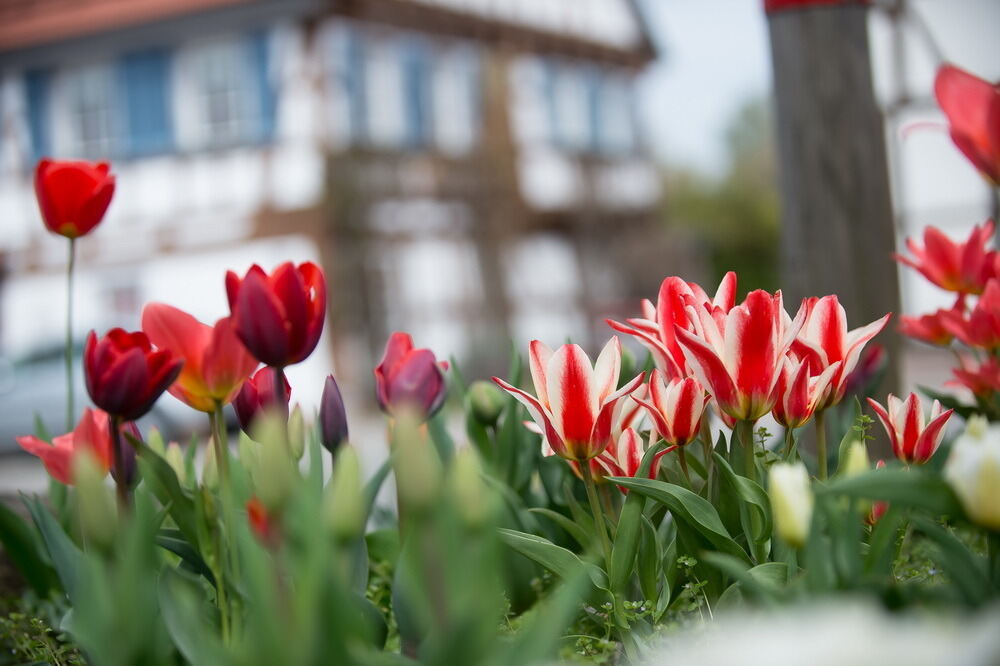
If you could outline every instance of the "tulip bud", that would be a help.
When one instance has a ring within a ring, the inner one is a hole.
[[[478,528],[487,523],[495,508],[494,497],[483,481],[481,463],[475,450],[471,448],[463,448],[455,455],[448,477],[448,487],[449,495],[460,517],[469,528]]]
[[[808,536],[814,500],[810,485],[808,472],[803,464],[800,462],[795,464],[777,463],[771,467],[768,489],[774,515],[774,525],[776,533],[784,540],[799,549],[804,546]]]
[[[77,507],[82,532],[86,540],[105,548],[110,547],[114,540],[117,523],[117,513],[114,499],[109,489],[104,482],[105,473],[93,455],[85,451],[73,457],[73,476],[77,490]]]
[[[281,507],[288,498],[296,482],[296,472],[286,439],[287,434],[285,421],[280,413],[270,412],[260,416],[254,422],[254,430],[253,439],[261,444],[257,451],[256,468],[251,470],[257,496],[271,510]]]
[[[348,426],[345,407],[337,383],[332,374],[326,378],[322,395],[319,413],[319,422],[322,445],[333,454],[339,446],[348,440]]]
[[[284,379],[283,403],[278,404],[275,386],[277,371],[270,367],[264,367],[259,370],[249,379],[245,382],[233,402],[233,406],[242,430],[247,433],[251,433],[254,421],[259,414],[277,405],[284,418],[288,417],[288,402],[291,396],[291,385]]]
[[[447,392],[447,385],[442,365],[429,349],[415,349],[410,335],[402,332],[395,332],[389,339],[381,362],[374,370],[376,381],[376,397],[380,407],[386,413],[394,416],[408,411],[425,421],[433,416],[443,405]]]
[[[167,446],[165,453],[163,456],[166,461],[174,471],[177,477],[179,483],[183,486],[186,480],[186,466],[183,453],[177,442],[170,442]]]
[[[239,454],[239,458],[244,468],[249,471],[255,469],[257,464],[257,452],[259,447],[257,443],[252,440],[246,433],[241,432],[239,436],[238,446]]]
[[[441,463],[434,448],[428,440],[425,430],[419,426],[422,414],[404,413],[397,418],[391,434],[393,453],[392,457],[398,496],[407,509],[420,509],[429,506],[437,497],[441,486],[442,474]]]
[[[861,440],[854,440],[847,445],[844,454],[844,459],[841,463],[839,471],[844,478],[855,476],[870,470],[871,466],[866,446]]]
[[[468,399],[472,414],[480,425],[490,427],[495,425],[504,406],[504,397],[498,388],[489,382],[478,380],[471,384],[468,393]]]
[[[331,482],[325,493],[324,516],[328,528],[336,539],[345,542],[363,536],[366,520],[366,513],[362,487],[360,463],[355,449],[350,446],[343,446],[337,455]]]
[[[291,413],[287,425],[287,435],[289,450],[294,460],[299,461],[304,454],[305,446],[305,431],[303,414],[300,406],[296,404]]]
[[[218,469],[215,452],[215,447],[210,439],[206,449],[203,463],[202,476],[202,484],[205,489],[212,491],[216,490],[219,485]]]
[[[969,421],[965,432],[953,442],[951,453],[944,468],[944,475],[958,497],[967,515],[972,521],[989,529],[1000,531],[1000,425],[990,425],[982,416],[973,416]]]
[[[163,437],[158,428],[154,426],[149,428],[146,439],[146,446],[162,457],[164,456],[166,451]]]

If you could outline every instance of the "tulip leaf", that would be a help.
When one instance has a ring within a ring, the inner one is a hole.
[[[183,537],[179,530],[161,529],[155,539],[157,544],[181,558],[182,562],[193,572],[201,575],[214,586],[216,584],[215,577],[202,557]]]
[[[583,561],[575,554],[568,550],[554,544],[546,539],[534,535],[507,529],[500,528],[499,531],[502,541],[521,554],[530,559],[564,580],[572,580],[581,570],[585,570],[591,581],[597,588],[608,591],[608,582],[605,573],[597,566]]]
[[[640,587],[645,600],[657,601],[659,585],[663,578],[662,557],[657,532],[647,517],[641,516],[642,533],[637,556],[637,569]]]
[[[766,602],[773,601],[778,594],[787,576],[787,569],[785,564],[780,562],[768,562],[750,568],[741,560],[723,553],[713,552],[708,552],[701,555],[705,561],[737,581],[740,590],[761,601]]]
[[[982,560],[976,557],[966,545],[946,529],[926,517],[916,515],[911,517],[911,524],[937,545],[941,567],[946,571],[961,595],[968,604],[976,607],[986,601],[990,590],[989,581]]]
[[[37,497],[31,498],[22,496],[35,524],[41,535],[53,566],[72,605],[76,606],[79,602],[80,574],[83,564],[83,552],[73,543],[53,516]]]
[[[773,525],[770,499],[765,491],[759,484],[748,478],[736,474],[725,458],[716,453],[713,456],[723,478],[748,510],[743,526],[749,542],[760,544],[766,543],[771,537]]]
[[[445,420],[444,410],[440,410],[426,422],[428,432],[433,443],[442,462],[447,465],[454,455],[455,445],[453,440],[447,430]]]
[[[58,585],[56,573],[49,564],[35,533],[21,516],[16,513],[4,502],[0,501],[0,541],[7,556],[40,598],[46,598],[52,588]]]
[[[592,535],[577,523],[568,517],[556,511],[544,508],[529,508],[529,512],[546,517],[566,532],[584,549],[590,548],[594,542]]]
[[[158,600],[164,623],[173,643],[186,661],[196,666],[200,665],[225,664],[231,662],[226,657],[224,648],[216,636],[215,631],[209,629],[215,622],[208,614],[208,607],[197,581],[170,567],[164,567],[160,575],[158,589]]]
[[[381,465],[372,477],[368,481],[364,487],[363,495],[365,499],[365,517],[370,516],[375,504],[377,497],[382,485],[389,474],[391,470],[391,460],[386,459]]]
[[[627,583],[635,561],[642,529],[641,520],[646,503],[646,496],[641,493],[630,493],[626,498],[620,514],[616,537],[613,546],[609,573],[613,591],[620,592]],[[646,451],[636,474],[637,477],[648,477],[655,457],[663,447],[659,443]]]
[[[865,573],[883,576],[890,574],[896,554],[896,546],[899,533],[905,521],[905,515],[904,511],[890,504],[886,511],[878,521],[873,529],[869,544],[869,550],[865,557],[864,566]]]
[[[815,491],[820,494],[837,494],[864,499],[886,501],[905,507],[917,508],[939,515],[960,516],[964,515],[957,497],[943,478],[920,469],[909,469],[898,468],[874,470],[846,478],[833,480],[825,486],[819,485]]]
[[[750,563],[748,555],[732,538],[722,522],[714,506],[707,500],[687,489],[660,481],[640,478],[622,477],[608,477],[609,481],[628,488],[668,507],[675,518],[688,524],[705,538],[717,549],[744,561]]]
[[[138,454],[138,461],[142,471],[142,477],[161,504],[167,507],[170,515],[191,546],[196,546],[199,542],[195,518],[195,507],[192,498],[185,493],[181,486],[174,470],[166,461],[147,446],[141,445]]]

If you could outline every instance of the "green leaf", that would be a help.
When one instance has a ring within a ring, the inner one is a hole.
[[[369,516],[373,509],[376,499],[381,487],[391,470],[391,460],[385,460],[364,487],[363,495],[365,499],[366,510],[365,515]]]
[[[169,514],[190,544],[196,547],[199,543],[195,517],[194,501],[182,488],[174,470],[166,461],[146,445],[141,445],[138,452],[138,460],[142,473],[142,477],[150,489],[162,505],[168,508]]]
[[[886,576],[890,575],[895,557],[896,545],[899,533],[905,521],[905,512],[889,504],[889,507],[876,524],[869,541],[869,549],[866,555],[863,568],[865,573]]]
[[[937,515],[964,516],[960,503],[947,483],[942,477],[920,469],[897,469],[874,470],[848,478],[834,480],[825,485],[819,485],[816,489],[817,494],[836,494],[865,499],[887,501],[902,507],[918,508]]]
[[[552,510],[544,508],[529,508],[529,512],[546,517],[569,534],[581,547],[586,550],[592,546],[594,542],[593,536],[575,522],[568,517],[562,514]]]
[[[201,575],[213,585],[215,585],[215,576],[199,553],[185,539],[180,538],[181,532],[163,529],[158,533],[155,539],[157,544],[176,555],[194,572]]]
[[[663,575],[662,563],[662,554],[660,550],[658,536],[651,522],[643,515],[641,519],[642,535],[637,555],[637,568],[640,587],[645,600],[651,600],[655,604],[658,600],[658,592]]]
[[[78,595],[80,588],[80,573],[83,567],[84,554],[70,539],[56,520],[37,497],[33,498],[22,497],[31,514],[36,527],[41,535],[53,566],[72,605],[77,605],[80,600]]]
[[[647,497],[640,492],[631,492],[626,499],[620,514],[610,565],[610,577],[612,589],[621,592],[630,577],[636,557],[642,527],[641,520]],[[658,444],[646,450],[636,475],[638,477],[648,477],[655,456],[663,447]]]
[[[605,573],[595,565],[583,562],[578,556],[566,549],[556,545],[545,539],[534,535],[507,529],[500,528],[499,531],[502,541],[518,552],[539,564],[564,580],[570,580],[582,570],[586,571],[592,583],[601,590],[608,590],[608,583]]]
[[[0,538],[7,556],[40,598],[47,598],[51,589],[59,584],[55,572],[49,564],[41,548],[36,535],[22,517],[15,512],[4,502],[0,501]]]
[[[451,437],[447,430],[446,425],[444,410],[439,410],[432,418],[427,421],[428,432],[433,443],[442,462],[446,465],[450,461],[454,454],[455,446]]]
[[[609,481],[628,488],[668,507],[675,518],[688,524],[711,543],[714,547],[749,564],[750,560],[746,552],[732,539],[711,503],[694,493],[681,487],[654,480],[628,477],[608,477]]]
[[[760,601],[771,602],[775,600],[787,575],[786,564],[779,562],[770,562],[758,565],[752,568],[747,567],[745,562],[726,554],[715,552],[706,552],[701,556],[705,561],[737,581],[741,590]]]
[[[196,666],[232,663],[213,630],[208,629],[214,623],[207,612],[207,605],[197,581],[170,567],[164,567],[159,577],[158,598],[163,622],[172,641],[186,661]]]
[[[989,593],[989,582],[982,560],[976,557],[966,545],[943,527],[922,516],[912,516],[911,523],[938,546],[941,566],[947,573],[962,597],[972,606],[978,606],[987,600]]]
[[[723,478],[741,501],[746,505],[756,518],[750,520],[750,530],[747,534],[750,540],[758,544],[763,544],[771,538],[773,527],[771,505],[768,495],[760,485],[748,478],[736,474],[725,458],[716,453],[713,456]]]

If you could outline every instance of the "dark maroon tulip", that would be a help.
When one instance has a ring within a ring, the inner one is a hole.
[[[95,405],[113,416],[125,421],[135,420],[147,413],[162,393],[174,382],[184,363],[168,350],[153,350],[148,337],[142,332],[130,333],[120,328],[114,328],[99,340],[94,331],[89,332],[84,351],[84,364],[86,384],[90,396]]]
[[[284,402],[279,404],[276,398],[275,381],[277,370],[271,367],[265,367],[256,371],[254,375],[244,383],[233,404],[238,420],[243,431],[249,434],[254,420],[261,412],[276,406],[287,420],[289,411],[288,406],[292,389],[282,373],[284,384]]]
[[[326,378],[319,413],[319,419],[321,434],[321,441],[324,447],[332,453],[342,444],[348,440],[348,425],[345,407],[339,388],[332,374]]]
[[[414,409],[426,420],[440,409],[446,396],[447,389],[442,366],[429,349],[414,349],[411,335],[401,332],[394,332],[388,341],[382,361],[375,369],[377,399],[381,409],[388,414],[394,414],[403,409]]]
[[[237,335],[250,352],[265,365],[281,368],[303,361],[315,348],[322,332],[326,310],[326,286],[323,272],[315,263],[307,262],[296,266],[289,261],[277,267],[271,275],[267,275],[259,265],[253,265],[242,280],[231,270],[226,275],[226,288],[231,311],[236,323]]]

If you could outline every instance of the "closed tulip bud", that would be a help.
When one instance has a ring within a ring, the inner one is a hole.
[[[297,481],[297,475],[287,442],[286,424],[279,413],[263,414],[255,421],[253,439],[260,444],[257,453],[257,466],[251,472],[257,495],[267,508],[274,510],[284,505]]]
[[[473,528],[481,527],[488,522],[495,509],[495,502],[492,494],[482,479],[482,467],[476,450],[469,448],[463,448],[456,455],[449,471],[448,482],[449,495],[458,514],[468,527]]]
[[[146,446],[154,452],[163,457],[166,451],[166,445],[159,429],[154,426],[149,428],[146,439]]]
[[[332,453],[348,440],[349,433],[345,407],[339,388],[332,374],[326,378],[322,395],[319,413],[319,422],[321,442],[326,449]]]
[[[202,475],[202,484],[205,489],[212,491],[216,490],[219,485],[218,468],[215,453],[215,448],[211,441],[206,448],[203,462]]]
[[[73,239],[87,234],[101,222],[110,203],[115,189],[115,178],[110,172],[110,166],[107,162],[59,161],[43,159],[37,164],[34,183],[36,195],[45,226],[53,233]]]
[[[291,413],[287,425],[287,435],[289,451],[294,460],[299,461],[304,454],[305,446],[305,431],[303,414],[300,406],[296,404]]]
[[[981,415],[970,418],[966,431],[954,443],[943,473],[958,497],[968,517],[978,525],[1000,532],[1000,425],[990,425]]]
[[[775,532],[785,541],[798,549],[804,546],[808,536],[814,501],[808,472],[802,463],[789,464],[785,463],[776,463],[771,467],[768,490],[773,510]]]
[[[332,535],[339,541],[346,542],[357,538],[363,535],[367,518],[363,493],[360,463],[355,449],[350,446],[344,446],[338,451],[331,481],[325,493],[324,514],[326,524]]]
[[[380,407],[385,413],[395,416],[403,412],[415,414],[425,421],[434,415],[443,405],[447,392],[447,386],[442,366],[429,349],[415,349],[410,334],[395,331],[389,339],[381,362],[374,370],[376,382],[376,397]]]
[[[428,440],[426,433],[420,426],[421,415],[414,415],[405,412],[399,415],[393,428],[391,439],[393,451],[392,457],[398,496],[406,508],[419,510],[428,506],[437,499],[442,481],[442,466],[435,449]]]
[[[258,415],[267,410],[277,408],[286,419],[288,414],[288,405],[291,395],[291,387],[283,374],[283,402],[279,405],[275,388],[275,379],[278,373],[273,367],[263,367],[246,380],[233,402],[233,406],[242,430],[251,435],[254,421]]]
[[[855,440],[848,444],[844,454],[844,459],[841,464],[839,470],[844,477],[849,477],[856,476],[870,470],[871,466],[866,444],[859,440]]]
[[[486,381],[478,380],[469,386],[468,399],[472,414],[480,425],[491,427],[495,425],[504,406],[504,396],[496,386]]]
[[[170,442],[167,446],[164,456],[164,458],[174,471],[180,484],[184,485],[186,481],[186,467],[183,453],[177,442]]]
[[[113,543],[117,524],[117,512],[114,499],[110,490],[104,483],[105,471],[93,455],[88,452],[84,452],[73,458],[73,476],[77,490],[77,507],[82,533],[88,542],[107,548]]]

